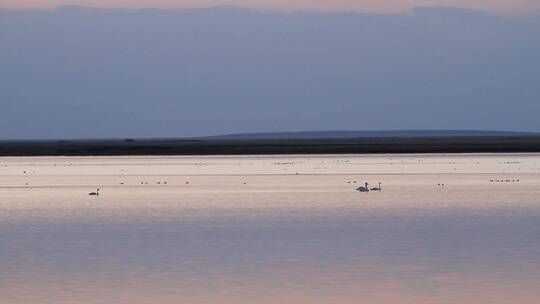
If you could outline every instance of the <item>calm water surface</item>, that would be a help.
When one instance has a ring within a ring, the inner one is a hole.
[[[475,215],[457,212],[426,215],[404,214],[362,214],[351,211],[350,215],[305,217],[299,216],[216,216],[202,220],[179,217],[165,221],[136,218],[119,221],[89,217],[75,222],[60,222],[41,219],[0,225],[0,303],[322,303],[455,303],[461,301],[480,303],[537,303],[540,294],[540,216],[534,215],[493,212],[488,215]]]
[[[540,154],[491,154],[487,155],[323,156],[210,157],[0,158],[0,304],[156,304],[298,304],[369,304],[540,303]],[[384,184],[382,193],[361,194],[354,189],[365,181]],[[102,188],[101,197],[89,197],[86,193]]]

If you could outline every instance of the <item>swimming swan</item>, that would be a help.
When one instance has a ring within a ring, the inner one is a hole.
[[[381,184],[379,181],[378,186],[378,187],[371,188],[370,190],[373,191],[382,191]]]
[[[361,192],[369,192],[368,183],[366,182],[364,187],[360,187],[355,190],[357,190]]]

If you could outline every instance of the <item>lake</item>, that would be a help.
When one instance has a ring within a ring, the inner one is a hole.
[[[537,303],[540,299],[540,209],[540,154],[448,154],[440,155],[221,156],[193,157],[66,157],[0,158],[0,303],[335,303]],[[354,190],[366,182],[371,189],[381,183],[381,191],[359,192]],[[98,188],[100,196],[88,196]]]

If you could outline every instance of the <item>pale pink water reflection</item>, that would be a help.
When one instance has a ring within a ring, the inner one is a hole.
[[[540,298],[540,190],[540,156],[533,155],[449,155],[288,157],[54,158],[0,159],[0,303],[287,303],[537,303]],[[383,183],[383,192],[363,194],[353,190],[364,180]],[[86,194],[100,186],[103,194],[93,199]]]

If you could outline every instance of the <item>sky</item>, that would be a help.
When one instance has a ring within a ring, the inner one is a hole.
[[[406,13],[388,14],[348,12],[306,12],[288,13],[228,7],[197,9],[175,9],[134,10],[74,7],[62,7],[49,10],[0,10],[0,139],[179,137],[255,132],[326,130],[481,130],[540,131],[540,13],[502,16],[492,12],[448,7],[418,7]]]
[[[540,0],[330,0],[243,0],[1,0],[0,7],[51,8],[63,5],[77,5],[98,7],[151,8],[183,8],[204,7],[228,5],[254,8],[259,9],[286,10],[307,10],[342,11],[382,12],[386,13],[405,12],[417,6],[448,6],[466,8],[480,9],[501,14],[521,14],[540,10]]]

